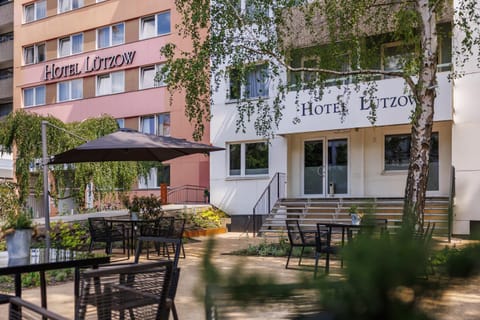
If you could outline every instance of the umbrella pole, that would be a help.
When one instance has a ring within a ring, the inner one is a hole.
[[[48,123],[46,120],[41,122],[42,146],[42,153],[43,175],[43,194],[44,204],[45,226],[45,243],[47,248],[50,248],[50,212],[49,199],[48,176],[48,164],[47,143],[46,126]]]

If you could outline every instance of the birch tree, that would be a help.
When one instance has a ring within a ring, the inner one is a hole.
[[[333,82],[344,92],[339,98],[341,117],[348,116],[348,94],[356,90],[369,97],[370,111],[368,118],[375,124],[377,108],[375,98],[377,80],[387,77],[398,77],[404,80],[406,90],[413,97],[415,105],[411,113],[411,148],[404,200],[404,218],[417,225],[422,226],[429,167],[429,158],[437,85],[439,42],[450,38],[454,27],[464,36],[453,49],[455,66],[460,70],[452,70],[452,77],[458,76],[462,66],[470,57],[478,54],[480,18],[477,0],[456,0],[454,6],[451,0],[216,0],[174,0],[182,20],[179,32],[194,42],[191,51],[182,51],[173,44],[166,45],[160,52],[168,59],[164,72],[168,70],[167,82],[171,91],[184,90],[186,94],[186,115],[195,125],[194,138],[203,135],[203,120],[210,118],[210,95],[227,76],[231,76],[234,69],[238,81],[245,82],[246,75],[260,60],[268,64],[269,76],[275,79],[276,95],[273,99],[252,101],[245,95],[239,96],[237,101],[238,117],[237,130],[245,130],[247,123],[252,121],[258,136],[272,136],[282,118],[286,94],[295,82],[295,76],[303,72],[314,75],[296,87],[297,92],[308,90],[312,99],[320,99]],[[400,42],[404,51],[399,53],[398,70],[386,70],[378,60],[379,44],[386,39]],[[309,65],[299,65],[294,58],[303,51],[317,58]],[[341,79],[349,78],[348,86]],[[289,77],[285,81],[285,71]]]

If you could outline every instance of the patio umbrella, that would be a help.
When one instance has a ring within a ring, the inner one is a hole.
[[[200,153],[208,153],[214,151],[224,150],[224,148],[217,147],[206,144],[191,142],[184,139],[141,133],[135,130],[129,129],[119,129],[118,131],[88,142],[75,148],[53,156],[48,163],[53,164],[88,162],[129,161],[164,161],[183,156]]]

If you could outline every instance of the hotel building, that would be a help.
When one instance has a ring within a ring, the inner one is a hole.
[[[375,126],[368,121],[369,107],[361,91],[351,90],[351,94],[347,100],[348,115],[342,119],[337,97],[343,95],[345,88],[351,86],[346,78],[343,87],[332,86],[327,89],[320,101],[312,102],[307,89],[298,93],[293,90],[286,94],[282,120],[274,138],[268,141],[256,135],[251,122],[244,133],[236,131],[236,122],[238,118],[236,104],[238,94],[247,90],[250,99],[262,98],[273,101],[276,79],[255,75],[262,68],[268,72],[267,65],[260,65],[247,76],[256,79],[239,85],[237,80],[227,79],[213,96],[211,131],[211,140],[214,145],[226,147],[226,151],[212,153],[210,162],[211,169],[211,202],[236,217],[240,226],[245,226],[257,202],[272,180],[280,175],[285,179],[275,180],[278,188],[283,190],[279,197],[298,199],[308,203],[309,199],[395,198],[401,199],[404,194],[409,157],[410,117],[414,102],[404,90],[405,84],[401,78],[386,78],[378,81],[377,102],[378,109]],[[453,30],[453,37],[440,42],[437,91],[433,131],[429,182],[427,196],[448,199],[453,195],[453,223],[450,232],[454,234],[468,234],[478,229],[480,222],[480,212],[477,201],[480,196],[480,151],[475,147],[480,125],[480,110],[476,91],[480,84],[480,70],[475,63],[476,59],[465,67],[466,73],[461,79],[449,80],[450,71],[457,66],[452,66],[452,40],[458,39],[457,30]],[[395,70],[396,65],[387,63],[394,61],[399,43],[382,43],[378,52],[378,63],[386,70]],[[300,56],[292,59],[295,66],[307,66],[310,58]],[[282,83],[288,83],[293,76],[285,71],[281,76]],[[451,18],[442,22],[438,28],[451,28]],[[299,29],[296,41],[301,42],[304,35]],[[315,45],[307,41],[298,47],[306,47]],[[305,73],[296,76],[303,79],[312,75]],[[241,5],[246,11],[245,0]]]
[[[72,122],[107,114],[116,118],[120,126],[152,134],[164,135],[192,140],[193,127],[184,116],[184,94],[176,93],[171,97],[161,78],[155,75],[164,61],[160,54],[160,48],[171,41],[184,50],[189,48],[189,43],[176,33],[175,26],[179,21],[173,0],[154,1],[108,0],[18,0],[13,3],[14,9],[15,55],[14,66],[15,70],[13,100],[14,109],[22,109],[42,115],[51,115],[65,122]],[[141,179],[135,192],[139,194],[158,194],[159,183],[166,183],[173,188],[188,185],[209,188],[209,158],[203,155],[192,155],[165,162],[162,169],[152,171],[148,180]],[[207,127],[204,143],[208,141],[209,132]]]

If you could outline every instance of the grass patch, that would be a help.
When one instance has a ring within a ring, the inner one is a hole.
[[[286,257],[290,249],[290,243],[285,239],[280,239],[279,242],[268,242],[264,240],[262,243],[255,245],[250,245],[246,248],[230,252],[231,255],[248,256],[275,257]],[[294,248],[292,255],[294,257],[299,257],[301,252],[300,248]],[[304,253],[304,257],[314,252],[312,248],[305,248]]]

